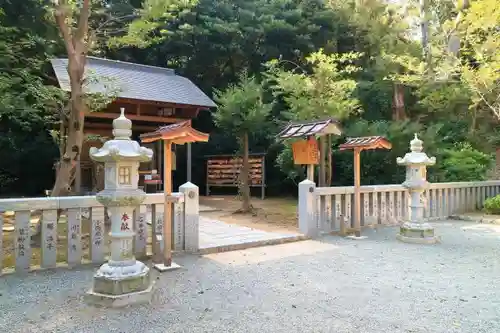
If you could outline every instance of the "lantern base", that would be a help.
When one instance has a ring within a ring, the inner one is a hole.
[[[154,280],[145,290],[119,295],[112,295],[99,293],[94,291],[93,289],[89,290],[85,296],[85,300],[87,304],[97,306],[113,308],[120,308],[133,305],[145,304],[149,304],[151,302],[154,292]]]
[[[426,223],[405,222],[400,228],[400,232],[396,236],[397,239],[403,242],[409,243],[420,244],[434,244],[439,242],[439,240],[434,234],[434,228],[430,224]]]
[[[103,264],[94,276],[93,284],[93,288],[87,292],[87,301],[91,304],[112,307],[121,307],[130,305],[150,302],[153,292],[154,281],[151,280],[150,269],[143,263],[139,261],[133,261],[133,265],[127,265],[127,262],[120,262],[124,265],[116,265],[120,263],[111,264],[107,263]]]
[[[110,295],[123,295],[133,293],[140,292],[149,288],[151,284],[150,269],[143,263],[136,260],[128,261],[108,263],[103,264],[94,275],[93,284],[93,291],[96,293]]]

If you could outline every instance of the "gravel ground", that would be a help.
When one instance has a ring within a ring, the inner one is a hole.
[[[162,274],[157,281],[158,291],[152,304],[123,309],[97,309],[84,304],[81,297],[90,285],[93,269],[37,273],[23,277],[9,276],[0,278],[0,332],[170,332],[231,332],[261,333],[266,332],[336,332],[403,333],[431,332],[500,333],[500,289],[495,286],[500,276],[500,226],[457,222],[436,223],[436,231],[444,240],[438,245],[416,245],[400,243],[394,240],[395,228],[364,231],[368,239],[356,241],[331,236],[316,240],[202,256],[185,256],[176,258],[184,269]]]

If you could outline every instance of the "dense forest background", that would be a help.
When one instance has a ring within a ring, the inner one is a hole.
[[[379,0],[210,0],[191,1],[189,6],[170,5],[161,15],[146,17],[135,15],[155,1],[127,0],[93,1],[93,11],[89,21],[94,38],[89,54],[119,60],[172,68],[179,74],[189,78],[214,99],[245,106],[245,96],[234,92],[248,84],[259,84],[266,115],[252,119],[233,114],[235,128],[244,124],[252,130],[249,136],[250,152],[267,152],[267,181],[270,194],[294,193],[296,184],[304,178],[304,170],[293,165],[289,146],[275,141],[275,135],[287,121],[314,119],[330,116],[341,120],[344,136],[333,140],[333,185],[352,185],[352,152],[339,152],[336,147],[348,136],[385,135],[393,144],[392,151],[370,151],[362,153],[362,184],[401,183],[405,169],[396,165],[396,157],[405,155],[414,133],[418,133],[428,154],[437,157],[437,165],[429,170],[430,181],[465,181],[487,179],[500,134],[498,128],[500,81],[500,10],[496,0],[429,0],[424,8],[408,0],[403,6]],[[54,163],[60,155],[54,139],[66,97],[58,88],[48,60],[54,57],[66,57],[65,49],[51,10],[51,0],[0,0],[0,195],[40,195],[54,184]],[[215,124],[217,119],[209,112],[202,112],[194,123],[195,128],[211,133],[210,143],[193,145],[193,181],[202,188],[205,180],[205,155],[235,153],[240,148],[235,133]],[[179,148],[178,179],[185,179],[183,148]],[[428,33],[422,36],[418,24],[424,18]]]

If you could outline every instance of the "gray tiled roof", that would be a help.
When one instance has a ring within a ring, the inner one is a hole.
[[[88,92],[93,93],[113,93],[122,98],[181,104],[185,104],[206,107],[214,107],[217,105],[193,83],[189,79],[175,74],[174,70],[165,68],[149,66],[93,57],[88,57],[87,62],[86,71],[88,79],[84,89]],[[67,72],[68,59],[53,59],[51,62],[60,86],[64,91],[70,91],[69,76]]]

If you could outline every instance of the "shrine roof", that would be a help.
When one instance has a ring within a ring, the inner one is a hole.
[[[193,142],[207,142],[209,138],[209,135],[196,130],[191,127],[191,121],[184,121],[182,122],[176,123],[160,127],[156,131],[142,134],[141,133],[140,138],[143,143],[147,143],[156,141],[161,140],[169,140],[176,144],[183,144]]]
[[[319,135],[330,134],[341,135],[341,130],[338,121],[329,117],[328,119],[312,121],[304,122],[293,122],[289,123],[285,129],[280,132],[277,136],[282,139],[305,137],[313,135]]]
[[[206,94],[187,78],[177,75],[173,69],[150,66],[94,57],[87,57],[86,73],[88,79],[84,90],[89,93],[110,93],[115,94],[120,98],[125,98],[145,101],[149,101],[196,106],[209,108],[217,106]],[[62,58],[50,60],[61,89],[71,92],[69,77],[67,70],[68,60]]]
[[[339,146],[340,150],[352,149],[356,148],[367,149],[391,149],[392,145],[385,137],[381,136],[367,136],[365,137],[353,137],[347,138],[346,142]]]

